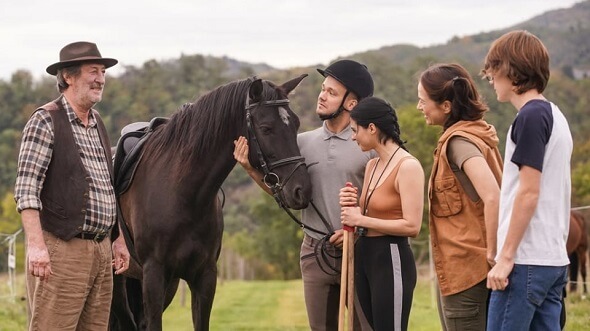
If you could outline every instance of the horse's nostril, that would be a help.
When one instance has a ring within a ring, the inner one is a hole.
[[[301,187],[297,187],[295,191],[295,195],[297,202],[301,202],[303,199],[304,198],[302,192]]]
[[[301,186],[298,186],[294,191],[294,201],[297,206],[298,207],[295,209],[300,209],[305,208],[309,204],[309,200],[307,195],[304,191]]]

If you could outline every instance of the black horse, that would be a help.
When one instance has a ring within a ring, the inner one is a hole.
[[[300,209],[308,205],[311,194],[311,183],[296,141],[299,120],[289,107],[288,95],[307,75],[303,75],[280,85],[254,78],[233,82],[217,88],[173,114],[168,122],[157,127],[143,146],[143,152],[130,186],[119,198],[121,213],[129,230],[137,262],[123,278],[116,277],[114,290],[113,315],[116,319],[115,328],[130,330],[144,327],[150,330],[162,330],[162,313],[175,295],[180,277],[187,282],[191,291],[192,317],[195,330],[208,330],[210,314],[216,287],[217,271],[216,262],[220,252],[223,224],[221,205],[218,195],[221,185],[236,163],[233,157],[234,140],[241,136],[248,136],[250,143],[250,162],[265,174],[267,184],[273,187],[277,201],[285,207]],[[141,288],[141,298],[126,291],[137,291]]]

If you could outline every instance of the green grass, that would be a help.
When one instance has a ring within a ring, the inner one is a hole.
[[[435,298],[431,294],[432,291],[430,282],[425,278],[419,278],[414,294],[412,308],[410,313],[409,330],[437,330],[435,331],[441,330]]]
[[[570,293],[566,298],[566,310],[567,314],[566,319],[566,325],[565,330],[578,331],[586,330],[590,330],[590,298],[588,295],[582,296],[579,291],[576,293]]]
[[[10,295],[11,291],[9,286],[8,275],[4,273],[0,273],[0,331],[10,331],[25,330],[27,321],[27,311],[25,297],[26,289],[25,291],[24,275],[18,275],[16,278],[16,297],[11,297]]]
[[[211,317],[211,331],[233,331],[262,330],[266,331],[281,330],[308,330],[307,318],[303,298],[302,282],[298,280],[291,281],[219,281]],[[431,297],[430,284],[426,278],[420,278],[414,294],[414,300],[410,318],[409,330],[428,331],[440,331],[437,309]],[[24,299],[24,277],[20,274],[17,298],[13,301],[4,297],[5,291],[0,292],[0,331],[17,331],[26,329],[26,303]],[[190,295],[185,286],[184,305],[182,291],[177,295],[169,308],[165,311],[163,319],[164,330],[181,331],[193,331],[190,307]],[[569,294],[566,300],[568,314],[566,331],[590,330],[590,298],[584,298],[579,294]],[[0,276],[0,291],[5,282],[6,278]]]
[[[307,318],[303,301],[303,290],[301,281],[232,281],[218,284],[211,317],[211,330],[308,330]],[[189,299],[184,307],[181,306],[178,294],[173,303],[164,314],[163,322],[165,330],[192,330]]]
[[[290,330],[309,330],[303,298],[303,289],[301,280],[285,281],[231,281],[218,284],[218,286],[211,317],[211,331],[226,330],[230,331],[263,330],[267,331]],[[435,301],[432,298],[430,284],[426,278],[421,278],[418,283],[414,295],[413,306],[411,312],[409,330],[428,331],[437,331],[441,330]],[[590,330],[590,298],[583,299],[579,294],[570,294],[566,300],[568,316],[565,330],[572,331]],[[179,294],[173,303],[164,314],[164,330],[192,331],[190,308],[188,301],[184,307],[180,306]]]

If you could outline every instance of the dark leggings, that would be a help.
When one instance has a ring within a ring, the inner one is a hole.
[[[415,261],[407,237],[387,236],[377,237],[360,237],[355,246],[355,285],[360,304],[369,322],[375,331],[388,330],[407,330],[414,289],[417,277]]]

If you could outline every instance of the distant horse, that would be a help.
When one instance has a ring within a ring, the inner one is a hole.
[[[130,186],[119,198],[123,218],[129,229],[138,263],[141,269],[139,288],[134,278],[127,283],[119,278],[115,282],[114,304],[113,311],[122,330],[133,330],[140,326],[152,330],[162,330],[162,314],[177,290],[179,279],[185,279],[191,291],[192,320],[195,330],[208,330],[210,315],[216,287],[217,275],[216,262],[220,253],[223,225],[221,206],[218,195],[221,185],[236,163],[233,156],[234,140],[241,136],[247,136],[250,148],[250,163],[265,173],[265,183],[273,188],[277,201],[288,208],[301,209],[308,205],[311,194],[311,183],[296,141],[299,120],[289,107],[288,95],[307,75],[303,75],[279,86],[256,78],[238,81],[219,87],[200,98],[194,103],[188,104],[171,116],[168,122],[155,128],[150,138],[145,142],[142,155]],[[140,316],[125,316],[121,311],[128,314],[132,312]],[[126,291],[137,292],[140,287],[142,293],[126,293]],[[121,303],[120,298],[129,299]]]
[[[570,291],[575,292],[577,290],[578,269],[580,272],[583,284],[583,292],[587,293],[586,279],[587,273],[587,269],[586,265],[587,261],[588,243],[588,237],[585,219],[582,214],[576,211],[571,211],[570,216],[570,224],[569,233],[566,246],[568,255],[570,259],[569,276],[571,282],[570,285]]]

